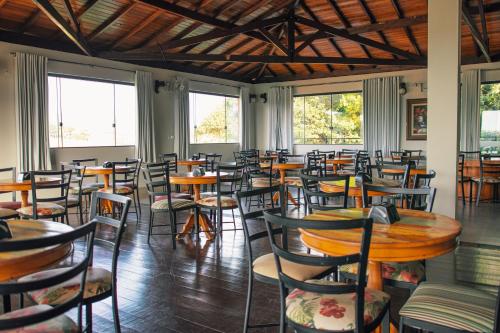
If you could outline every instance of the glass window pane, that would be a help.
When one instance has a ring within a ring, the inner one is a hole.
[[[135,88],[134,86],[128,85],[115,84],[115,108],[116,130],[116,146],[131,145],[135,145],[136,131],[136,111]]]
[[[315,96],[305,96],[305,144],[329,144],[331,141],[331,114],[330,95],[317,95]]]
[[[48,77],[49,90],[48,94],[49,98],[48,102],[49,110],[49,146],[53,148],[61,147],[60,137],[59,130],[59,116],[58,89],[58,82],[56,77]]]
[[[333,94],[332,97],[333,103],[332,130],[333,144],[362,144],[362,98],[361,93],[343,93],[341,94]]]
[[[480,147],[481,151],[494,154],[500,154],[500,83],[481,84],[481,99],[480,103],[481,121]]]
[[[239,115],[240,114],[239,109],[239,98],[230,97],[226,97],[226,112],[227,134],[227,138],[226,143],[238,143],[239,141],[240,122]]]
[[[303,95],[298,97],[294,97],[293,114],[293,128],[294,144],[304,144],[304,99]]]

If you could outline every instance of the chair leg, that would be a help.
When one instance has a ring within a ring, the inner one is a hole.
[[[253,287],[253,276],[251,271],[250,270],[249,274],[246,304],[245,312],[244,327],[244,331],[242,332],[246,333],[248,332],[250,317],[251,310],[251,306]]]
[[[286,315],[285,296],[286,298],[285,288],[282,286],[280,286],[280,328],[279,332],[282,333],[286,333]]]
[[[135,191],[137,197],[137,201],[139,210],[139,216],[142,216],[142,209],[140,199],[139,192],[139,188],[137,187]]]
[[[84,331],[91,333],[93,329],[92,328],[92,304],[86,304],[85,306],[86,316],[85,314],[86,320],[86,330]]]
[[[149,245],[150,243],[150,239],[152,232],[153,229],[154,213],[153,211],[150,211],[149,224],[148,228],[148,232],[147,241]]]
[[[470,205],[472,203],[472,199],[473,187],[475,183],[476,182],[471,181],[470,183],[469,190],[469,201]]]
[[[233,228],[236,229],[235,217],[234,213],[234,209],[231,209],[232,216],[233,220]]]
[[[390,333],[390,325],[389,314],[389,310],[387,310],[387,311],[383,318],[381,325],[382,333]]]
[[[115,333],[120,333],[121,331],[120,320],[119,318],[118,301],[117,297],[116,282],[112,290],[112,302],[113,318],[115,330]]]
[[[83,225],[83,217],[82,204],[80,200],[80,203],[78,207],[77,208],[77,209],[79,213],[80,225]]]
[[[134,206],[136,217],[136,223],[139,224],[139,212],[138,212],[136,199],[135,192],[132,193]]]
[[[466,204],[465,195],[465,188],[463,180],[461,183],[462,195],[462,200],[464,206]]]
[[[398,332],[400,333],[404,333],[404,317],[401,316],[399,320],[399,328]]]
[[[482,188],[482,184],[481,180],[478,184],[477,192],[476,201],[476,208],[478,205],[480,200],[480,196]]]
[[[172,247],[175,251],[176,247],[176,235],[177,231],[176,220],[176,214],[174,211],[171,215],[171,219],[170,223],[171,231]]]

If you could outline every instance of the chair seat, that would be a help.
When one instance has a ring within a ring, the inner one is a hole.
[[[330,269],[332,267],[304,265],[295,263],[282,259],[281,260],[282,268],[285,273],[291,277],[297,280],[303,281],[314,278]],[[278,276],[275,259],[273,253],[269,253],[256,258],[253,262],[253,269],[254,273],[277,280]]]
[[[172,208],[175,210],[186,209],[195,207],[195,202],[191,200],[181,199],[175,199],[171,198]],[[156,201],[151,205],[151,209],[155,211],[169,211],[168,199],[163,199],[165,200],[160,200]]]
[[[18,215],[17,211],[15,210],[4,208],[0,208],[0,218],[10,218],[17,217]]]
[[[79,201],[78,196],[68,196],[67,201],[68,207],[74,207],[79,206]],[[65,205],[65,200],[61,200],[53,202],[59,205],[64,207]]]
[[[201,198],[213,197],[217,196],[217,192],[201,192],[200,195]]]
[[[295,289],[286,297],[286,315],[289,320],[296,324],[314,329],[329,331],[352,331],[355,327],[355,311],[356,293],[338,294],[323,294],[308,292],[299,289]],[[384,310],[390,300],[390,296],[384,292],[373,289],[365,288],[365,294],[364,317],[365,326],[370,324],[384,314]],[[311,280],[306,282],[328,285],[338,285],[343,283],[324,280]]]
[[[302,187],[302,181],[300,177],[285,177],[285,181],[287,185],[287,186]]]
[[[133,189],[129,187],[123,186],[116,186],[115,189],[115,193],[124,195],[131,194],[133,193]],[[113,193],[113,187],[111,186],[107,188],[102,188],[98,190],[99,192],[112,193]]]
[[[77,294],[79,290],[81,278],[78,274],[77,276],[59,285],[53,286],[39,290],[29,292],[28,295],[35,303],[40,304],[57,305],[66,302]],[[111,290],[112,284],[112,273],[105,269],[96,267],[89,267],[87,270],[87,274],[84,295],[84,300],[104,293]],[[44,278],[50,277],[61,273],[71,268],[64,267],[66,268],[60,268],[42,271],[20,278],[19,282],[35,281]]]
[[[172,199],[183,199],[190,200],[191,198],[191,194],[187,193],[170,192],[172,193],[170,194]],[[155,197],[155,201],[165,200],[169,198],[165,195],[160,195],[162,196],[157,196]]]
[[[418,261],[411,262],[386,262],[382,263],[382,274],[384,279],[388,279],[397,281],[408,282],[416,285],[420,283],[425,277],[425,268],[422,262]],[[353,274],[357,274],[358,263],[352,264],[344,265],[339,268],[341,273],[342,272]]]
[[[483,183],[490,183],[495,184],[500,183],[500,177],[487,176],[483,176],[483,180],[482,178]],[[479,177],[471,177],[471,180],[475,182],[480,182],[481,180],[481,178]]]
[[[266,188],[271,186],[275,186],[280,184],[280,181],[276,179],[272,179],[270,185],[270,181],[269,178],[251,178],[251,183],[253,188]]]
[[[1,333],[59,333],[57,332],[68,333],[79,332],[78,326],[72,319],[65,315],[61,315],[49,320],[28,326],[9,330],[2,330]],[[0,319],[20,318],[49,310],[52,308],[48,305],[36,305],[27,307],[17,310],[0,315]]]
[[[104,188],[105,186],[105,184],[101,182],[96,182],[98,183],[93,183],[83,184],[86,186],[101,188]]]
[[[99,189],[99,187],[95,186],[83,185],[81,190],[82,194],[89,194]],[[69,194],[72,195],[79,195],[80,191],[80,187],[76,186],[78,187],[71,187],[69,190]]]
[[[238,203],[237,202],[234,198],[226,196],[221,196],[221,207],[224,209],[233,209],[238,207]],[[214,197],[209,197],[203,198],[197,201],[196,203],[201,206],[210,207],[217,207],[217,198],[216,196]]]
[[[20,208],[21,208],[22,204],[21,202],[15,201],[9,201],[7,202],[0,202],[0,208],[5,208],[9,209],[16,210]]]
[[[441,284],[424,282],[416,289],[405,304],[400,311],[401,316],[444,326],[462,331],[477,332],[493,332],[495,315],[496,297],[492,294],[468,287],[449,284]]]
[[[55,215],[64,214],[65,210],[66,209],[62,206],[55,203],[43,202],[37,204],[37,215],[40,216],[51,216]],[[33,206],[26,206],[28,207],[24,207],[17,209],[17,212],[21,215],[28,216],[32,216],[33,214]]]

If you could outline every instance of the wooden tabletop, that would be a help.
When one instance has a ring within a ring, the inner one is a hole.
[[[304,163],[273,163],[272,168],[275,170],[283,170],[300,169],[304,168]],[[261,163],[261,166],[265,168],[265,167],[269,167],[269,163]]]
[[[112,174],[113,170],[112,166],[111,168],[106,168],[102,166],[87,166],[85,170],[85,174],[88,175],[108,175]],[[130,169],[130,167],[122,166],[117,166],[116,169],[118,172],[121,171],[126,171]]]
[[[18,181],[14,181],[11,179],[0,179],[0,192],[23,191],[31,191],[31,180]],[[37,177],[36,179],[36,183],[44,184],[53,183],[57,183],[61,181],[61,178]]]
[[[344,158],[344,157],[342,158],[326,159],[326,164],[334,164],[339,165],[348,164],[352,164],[354,163],[354,159],[352,158]]]
[[[189,160],[179,160],[178,159],[177,164],[182,166],[186,166],[191,165],[189,166],[200,165],[206,163],[206,161],[205,159],[201,159],[197,160],[187,159]]]
[[[170,182],[173,184],[185,185],[208,184],[215,184],[217,181],[217,172],[207,172],[203,175],[196,176],[191,172],[180,172],[178,173],[170,173]],[[220,176],[226,176],[229,174],[225,172],[220,172]]]
[[[386,167],[382,168],[382,173],[387,174],[401,175],[404,174],[406,166],[392,166],[390,167]],[[426,174],[427,172],[425,167],[412,167],[410,170],[410,175],[412,176],[418,174]]]
[[[386,261],[404,262],[431,258],[442,255],[451,251],[456,247],[457,241],[462,229],[461,225],[458,221],[447,216],[419,211],[402,209],[398,209],[401,220],[391,225],[374,223],[369,254],[370,260],[379,262]],[[357,229],[337,231],[317,230],[306,230],[300,230],[302,240],[308,247],[329,255],[344,255],[359,252],[361,230]],[[305,219],[317,220],[355,219],[368,216],[369,209],[341,209],[337,210],[319,212],[306,216]]]
[[[345,181],[325,181],[320,183],[320,190],[324,192],[333,193],[344,192]],[[356,181],[355,177],[350,177],[349,182],[349,196],[362,197],[361,184]],[[371,185],[382,186],[401,187],[400,182],[396,180],[379,178],[375,178],[371,184]],[[386,193],[369,191],[369,196],[382,196],[386,195]]]
[[[72,244],[64,244],[62,245],[26,251],[8,252],[0,253],[0,281],[5,281],[18,278],[22,276],[36,272],[48,267],[60,261],[72,252]],[[8,220],[8,224],[13,236],[13,240],[17,240],[35,238],[41,238],[65,233],[73,230],[73,228],[63,223],[46,221],[30,220]]]

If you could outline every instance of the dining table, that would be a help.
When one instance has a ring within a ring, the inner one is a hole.
[[[0,193],[15,192],[19,191],[21,194],[21,207],[25,207],[29,206],[29,200],[28,202],[29,193],[32,189],[32,184],[31,180],[22,180],[4,179],[0,179]],[[38,184],[56,184],[62,180],[60,178],[48,177],[37,177],[34,181]]]
[[[286,182],[286,170],[294,170],[303,169],[305,165],[304,163],[290,162],[284,163],[272,163],[272,170],[278,170],[280,177],[280,184],[285,186]],[[299,206],[299,204],[288,190],[287,195],[289,202],[290,200],[294,206]],[[280,193],[276,192],[273,196],[273,200],[278,203]],[[265,168],[271,165],[268,163],[264,162],[260,163],[261,167]]]
[[[352,165],[355,163],[355,159],[352,157],[335,157],[337,158],[332,158],[326,159],[326,165],[332,165],[333,167],[333,172],[336,173],[337,173],[338,169],[342,167],[344,165]]]
[[[398,209],[400,220],[392,224],[373,223],[368,262],[368,277],[367,286],[372,289],[383,290],[382,262],[405,262],[430,259],[452,252],[458,244],[458,237],[462,230],[461,223],[450,217],[438,214],[421,211],[404,209]],[[359,253],[362,233],[361,229],[339,230],[310,230],[305,228],[299,230],[302,242],[309,248],[326,255],[337,256]],[[318,211],[305,217],[306,220],[339,220],[367,218],[370,209],[354,208],[352,209],[342,209],[323,211]],[[390,327],[392,332],[396,331],[394,327]]]
[[[85,170],[85,175],[100,175],[103,177],[103,181],[104,189],[108,189],[110,186],[110,177],[113,173],[113,167],[95,166],[87,166]],[[101,200],[101,204],[105,213],[111,213],[113,210],[111,201],[107,200]],[[130,167],[124,166],[116,166],[115,169],[118,174],[120,171],[125,172],[131,169]]]
[[[206,159],[188,159],[186,160],[178,160],[177,163],[178,166],[184,166],[186,167],[188,172],[191,172],[193,167],[196,166],[204,165],[206,163]]]
[[[201,185],[212,185],[217,183],[217,172],[206,172],[202,175],[195,174],[192,172],[180,172],[176,173],[171,173],[169,178],[171,184],[180,185],[193,185],[193,197],[195,203],[201,199]],[[201,230],[210,241],[214,238],[214,227],[212,222],[205,214],[200,212],[198,215],[198,223]],[[192,212],[188,217],[186,222],[183,227],[182,231],[177,235],[177,239],[179,239],[191,232],[195,225],[195,216]],[[227,172],[220,172],[221,177],[230,175]]]
[[[406,166],[398,165],[392,165],[390,166],[384,166],[381,170],[381,172],[385,175],[401,176],[405,174]],[[418,175],[422,175],[427,173],[426,167],[424,166],[420,166],[414,167],[413,165],[410,169],[410,176]]]

